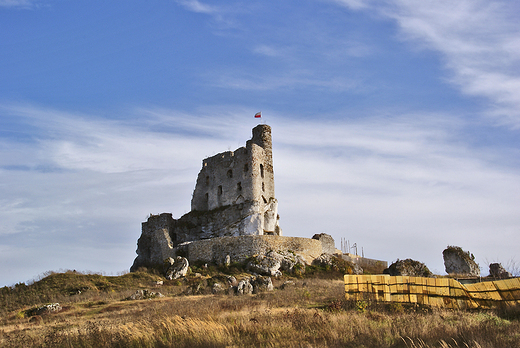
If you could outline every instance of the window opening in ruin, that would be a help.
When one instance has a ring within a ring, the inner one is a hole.
[[[237,185],[237,189],[238,191],[242,191],[242,189],[241,182],[238,182]]]
[[[218,195],[222,195],[222,187],[220,184],[218,187],[218,192],[217,190]]]
[[[209,176],[206,176],[206,186],[209,186]]]
[[[233,177],[233,173],[231,169],[229,170],[228,170],[227,174],[228,178],[232,178]]]
[[[249,168],[248,164],[246,163],[244,166],[244,172],[248,172]]]
[[[207,202],[209,199],[209,195],[207,192],[205,195],[205,201]]]
[[[262,191],[265,192],[265,185],[263,181],[262,184]]]
[[[264,169],[263,164],[260,164],[260,174],[263,179],[264,177]]]
[[[265,197],[263,195],[262,198],[265,204],[267,204],[267,201]]]

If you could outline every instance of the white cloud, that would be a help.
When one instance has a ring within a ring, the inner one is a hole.
[[[0,7],[23,8],[28,9],[35,7],[35,1],[33,0],[0,0]]]
[[[487,113],[496,117],[502,122],[516,127],[520,127],[520,34],[520,29],[517,24],[520,9],[517,3],[508,1],[464,0],[454,2],[447,0],[435,1],[431,0],[423,1],[402,0],[378,2],[369,0],[361,1],[338,0],[337,2],[356,10],[370,10],[393,19],[397,23],[404,38],[411,40],[426,48],[440,52],[444,57],[446,66],[451,72],[450,81],[459,87],[462,92],[472,96],[488,98],[491,102]]]
[[[441,250],[449,244],[459,245],[483,259],[510,258],[516,254],[520,221],[516,209],[520,204],[520,176],[500,151],[475,149],[465,146],[458,129],[465,127],[451,115],[405,115],[395,118],[367,118],[354,121],[293,121],[263,109],[272,119],[276,190],[280,203],[281,225],[286,235],[311,237],[314,233],[325,232],[332,234],[337,241],[344,236],[364,248],[366,256],[389,260],[411,257],[427,263],[432,269],[442,272]],[[3,138],[3,144],[18,151],[0,155],[0,220],[0,249],[17,250],[16,255],[0,262],[12,262],[31,257],[36,249],[59,250],[58,256],[45,264],[46,269],[24,268],[12,282],[26,280],[47,269],[72,268],[117,272],[131,265],[141,223],[149,213],[172,212],[177,218],[189,210],[191,195],[203,157],[242,146],[251,135],[256,109],[208,106],[190,114],[164,109],[137,109],[122,121],[106,121],[87,115],[80,115],[35,107],[8,106],[3,109],[26,130],[36,129],[37,141]],[[102,263],[89,259],[89,253],[109,253],[115,257]],[[10,282],[8,275],[0,274],[0,279]],[[497,244],[497,239],[508,240]]]

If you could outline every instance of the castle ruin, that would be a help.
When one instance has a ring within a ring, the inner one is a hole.
[[[267,125],[257,125],[252,132],[252,138],[246,142],[246,146],[233,151],[223,152],[203,160],[191,201],[191,211],[178,219],[174,219],[171,213],[163,213],[159,215],[151,215],[142,225],[142,234],[138,241],[137,256],[131,269],[133,271],[140,267],[151,267],[162,265],[163,261],[178,254],[187,254],[191,248],[193,253],[201,248],[188,247],[194,242],[224,237],[263,236],[281,236],[282,232],[279,226],[278,205],[274,191],[274,176],[272,154],[271,127]]]

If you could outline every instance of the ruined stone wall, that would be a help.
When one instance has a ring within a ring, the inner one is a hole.
[[[146,222],[142,222],[142,232],[137,244],[137,256],[131,268],[131,271],[135,271],[140,267],[153,267],[162,264],[164,260],[171,256],[173,248],[177,242],[174,235],[170,234],[173,229],[174,221],[171,213],[163,213],[159,215],[150,215]]]
[[[308,265],[315,259],[321,255],[323,251],[322,244],[319,240],[307,238],[260,235],[249,235],[251,236],[231,237],[223,237],[191,242],[187,247],[187,256],[190,262],[200,261],[204,262],[222,264],[226,258],[226,254],[230,256],[231,262],[242,262],[249,257],[267,252],[271,250],[278,251],[291,251],[303,257]]]

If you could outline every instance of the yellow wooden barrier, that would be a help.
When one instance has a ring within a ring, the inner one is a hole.
[[[520,304],[520,278],[485,282],[464,285],[451,278],[432,278],[382,275],[345,275],[345,295],[348,300],[371,300],[385,302],[416,303],[423,305],[456,309],[463,309],[483,307],[491,307],[499,305],[507,305]]]

